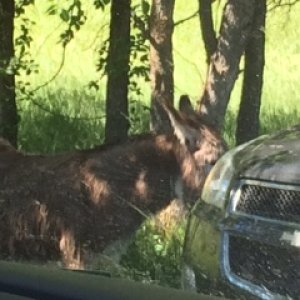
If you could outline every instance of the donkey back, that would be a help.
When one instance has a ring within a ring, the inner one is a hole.
[[[191,203],[199,196],[205,176],[205,167],[215,162],[227,148],[219,133],[211,126],[203,121],[193,110],[187,98],[183,97],[180,102],[180,112],[171,107],[162,106],[162,111],[168,121],[162,126],[160,134],[151,134],[134,137],[122,144],[101,146],[93,149],[52,156],[26,155],[15,150],[4,140],[0,141],[0,256],[45,261],[51,260],[62,261],[67,267],[83,267],[94,253],[102,252],[115,242],[131,235],[149,214],[157,213],[170,204],[171,200],[180,197],[184,203]]]

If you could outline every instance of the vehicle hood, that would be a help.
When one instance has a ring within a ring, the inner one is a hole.
[[[290,129],[271,135],[263,136],[255,140],[235,155],[234,159],[234,163],[237,168],[238,176],[241,178],[250,178],[254,179],[275,181],[283,183],[296,184],[300,184],[300,124]]]

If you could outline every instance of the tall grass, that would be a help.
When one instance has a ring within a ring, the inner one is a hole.
[[[19,140],[20,148],[32,153],[51,153],[69,151],[73,149],[77,149],[88,148],[100,143],[104,140],[104,115],[103,102],[94,95],[80,92],[76,90],[67,90],[58,89],[54,90],[48,90],[41,92],[32,100],[26,100],[26,102],[21,104],[20,115],[22,120],[19,129]],[[89,105],[82,105],[88,101]]]

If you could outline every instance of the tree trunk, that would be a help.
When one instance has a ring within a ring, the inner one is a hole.
[[[238,76],[240,59],[244,52],[247,41],[252,28],[253,19],[255,4],[255,0],[229,0],[226,5],[224,10],[220,33],[218,40],[217,48],[211,59],[206,84],[199,108],[198,108],[204,118],[206,118],[219,129],[223,129],[226,110],[234,84]]]
[[[125,140],[127,137],[127,133],[129,128],[128,111],[128,95],[129,73],[130,51],[130,28],[131,6],[131,0],[111,0],[111,14],[109,46],[107,66],[108,80],[107,84],[106,107],[106,116],[105,139],[107,143],[113,143]]]
[[[245,64],[244,77],[241,100],[237,123],[236,140],[236,144],[240,144],[258,136],[260,127],[259,121],[259,117],[261,101],[261,97],[263,82],[263,76],[265,57],[265,31],[266,5],[266,0],[256,0],[255,12],[253,29],[245,50]]]
[[[15,96],[15,78],[12,63],[14,56],[14,0],[0,0],[0,135],[10,141],[11,145],[17,146],[18,119]]]
[[[206,52],[206,57],[208,65],[209,64],[211,57],[215,52],[217,48],[217,40],[213,22],[212,13],[212,0],[198,0],[199,4],[199,14],[201,31],[204,44]]]
[[[173,75],[174,69],[172,49],[172,36],[174,27],[173,18],[174,6],[175,0],[153,0],[152,3],[150,19],[150,69],[151,91],[151,100],[152,110],[151,121],[154,131],[160,132],[161,125],[164,121],[165,114],[160,114],[160,103],[164,103],[168,105],[172,105],[174,101],[174,80]]]

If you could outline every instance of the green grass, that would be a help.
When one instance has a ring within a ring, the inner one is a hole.
[[[176,288],[180,288],[181,267],[181,257],[184,238],[185,226],[185,222],[178,226],[166,229],[159,226],[152,220],[144,224],[137,233],[136,237],[132,244],[129,247],[126,254],[121,258],[121,265],[128,271],[130,278],[140,281],[151,283],[155,283],[166,286],[170,286]]]
[[[99,91],[89,90],[88,83],[92,80],[96,80],[99,76],[96,71],[97,49],[107,35],[107,25],[109,21],[108,10],[104,13],[92,10],[92,1],[86,1],[84,7],[88,8],[88,21],[67,48],[62,69],[52,82],[36,91],[33,100],[18,100],[18,106],[21,119],[19,137],[19,145],[22,150],[34,153],[52,153],[90,147],[103,141],[104,123],[104,106],[106,77],[102,79]],[[261,133],[268,133],[300,122],[298,105],[300,92],[300,74],[299,70],[300,54],[300,5],[296,5],[290,12],[286,10],[276,11],[268,15],[266,31],[266,59],[261,116]],[[131,277],[147,281],[154,281],[164,285],[179,286],[180,266],[180,258],[183,236],[183,226],[173,234],[155,227],[151,222],[141,228],[136,241],[131,246],[122,263],[131,273]],[[206,73],[205,54],[198,19],[195,18],[176,27],[174,35],[175,83],[175,93],[177,100],[182,93],[188,93],[194,102],[199,100],[203,89]],[[33,90],[48,81],[57,71],[62,61],[62,48],[57,42],[64,26],[56,17],[46,17],[47,1],[36,1],[36,7],[27,9],[27,16],[37,23],[32,28],[33,41],[31,51],[39,67],[39,73],[19,76],[18,80],[28,81]],[[137,133],[147,130],[149,121],[148,107],[150,96],[150,85],[142,81],[139,82],[144,94],[138,97],[131,96],[131,133]],[[239,102],[241,78],[239,78],[232,95],[226,118],[225,135],[230,144],[234,146],[235,123]],[[175,21],[189,16],[197,10],[198,0],[176,0]],[[217,9],[218,1],[215,1],[216,15],[220,15],[221,8]],[[62,1],[55,1],[61,6]],[[219,17],[216,24],[220,23]]]
[[[53,91],[47,90],[42,95],[41,91],[34,101],[35,105],[29,100],[23,102],[21,112],[21,122],[19,130],[19,142],[21,149],[33,153],[51,153],[69,151],[73,149],[89,148],[104,141],[104,124],[103,101],[99,100],[95,95],[84,93],[74,90],[66,90],[58,89]],[[90,105],[83,105],[87,101]]]

